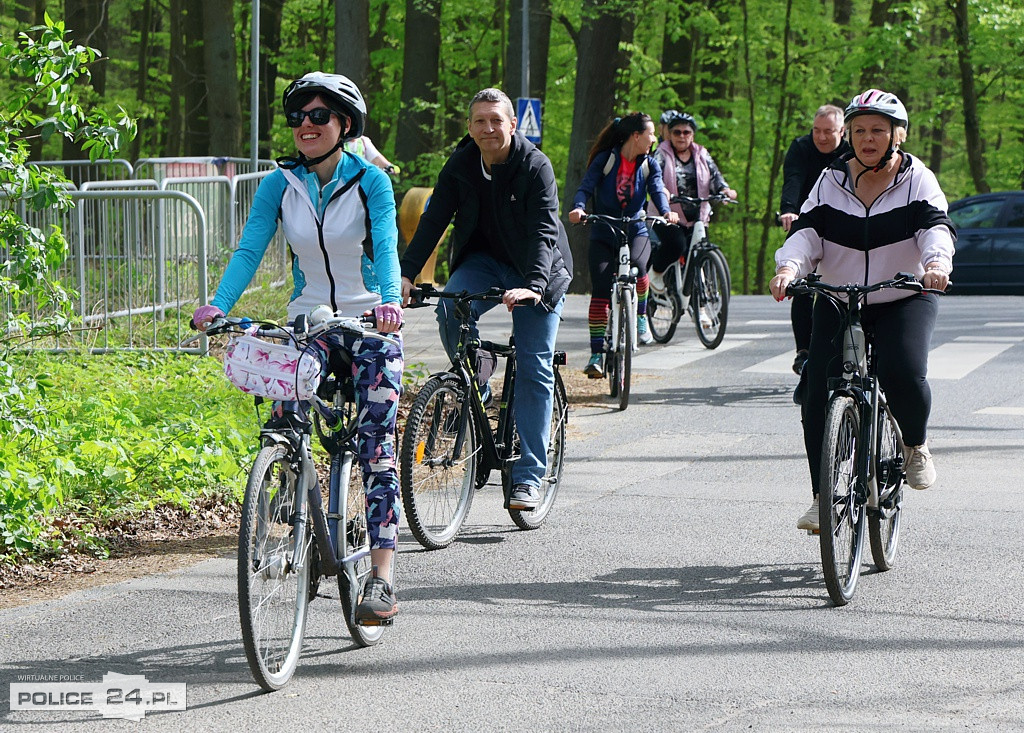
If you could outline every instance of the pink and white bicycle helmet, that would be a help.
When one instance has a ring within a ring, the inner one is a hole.
[[[855,117],[866,114],[877,114],[889,118],[895,125],[907,128],[910,124],[906,108],[895,94],[876,89],[869,89],[854,97],[846,108],[844,115],[844,122],[848,124]]]

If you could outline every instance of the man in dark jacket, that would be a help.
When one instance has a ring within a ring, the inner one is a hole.
[[[488,88],[476,93],[469,106],[468,136],[462,140],[441,170],[426,209],[401,261],[403,296],[407,304],[413,282],[454,217],[447,290],[479,292],[496,285],[507,290],[503,302],[512,314],[516,339],[517,386],[515,400],[515,419],[521,443],[521,457],[513,467],[509,509],[532,510],[541,502],[539,488],[546,469],[546,456],[554,387],[553,354],[560,314],[571,278],[572,262],[567,238],[558,214],[558,193],[551,163],[545,155],[516,130],[516,119],[510,98],[498,89]],[[457,347],[459,324],[445,300],[436,307],[442,344],[451,357]],[[474,329],[476,320],[495,304],[475,301],[472,312]]]
[[[783,166],[784,178],[781,199],[779,222],[785,232],[789,232],[803,205],[822,171],[836,159],[851,149],[844,136],[843,110],[833,105],[824,105],[816,111],[811,133],[795,138],[788,149]],[[792,298],[791,317],[797,353],[793,366],[795,372],[800,375],[808,353],[811,331],[812,296],[804,295]]]

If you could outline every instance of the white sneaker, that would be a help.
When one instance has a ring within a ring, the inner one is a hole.
[[[637,317],[637,335],[639,343],[643,345],[648,345],[654,343],[654,338],[650,331],[647,317],[645,314]]]
[[[797,528],[801,530],[819,531],[819,497],[815,496],[810,506],[798,520],[797,524]]]
[[[664,280],[664,273],[658,273],[652,269],[648,272],[650,288],[658,294],[664,294],[666,287]]]
[[[702,307],[699,311],[699,320],[702,330],[711,330],[714,324],[711,318],[706,313]]]
[[[904,457],[907,483],[912,489],[923,490],[932,486],[936,479],[936,472],[931,454],[926,443],[918,446],[907,446]]]

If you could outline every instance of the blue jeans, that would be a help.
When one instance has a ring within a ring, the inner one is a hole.
[[[551,313],[541,305],[517,306],[511,311],[516,349],[516,385],[514,416],[520,439],[521,456],[512,469],[512,484],[526,484],[539,488],[546,469],[546,458],[554,391],[553,354],[560,316],[564,303],[563,297]],[[482,254],[471,254],[452,274],[444,290],[451,292],[481,292],[493,286],[509,289],[526,287],[526,281],[513,267]],[[441,341],[450,358],[458,346],[459,322],[454,316],[452,302],[442,299],[436,309]],[[475,300],[472,304],[472,334],[478,338],[476,323],[481,315],[498,304]]]

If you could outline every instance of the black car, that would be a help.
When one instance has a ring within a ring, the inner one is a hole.
[[[1003,192],[977,195],[958,200],[949,206],[949,214],[957,229],[956,251],[953,261],[952,285],[948,292],[952,294],[1024,294],[1024,191]]]

